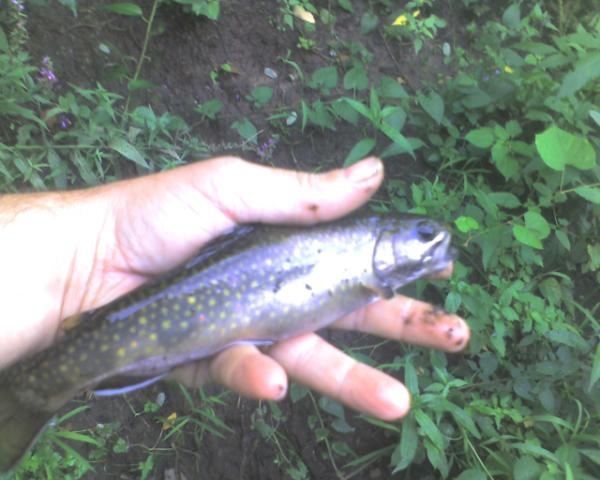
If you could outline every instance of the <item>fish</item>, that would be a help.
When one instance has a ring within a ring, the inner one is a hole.
[[[204,247],[184,265],[95,310],[88,312],[54,344],[0,372],[0,474],[13,470],[57,411],[75,397],[87,391],[95,391],[99,395],[118,395],[146,386],[165,377],[176,366],[211,356],[230,346],[243,343],[268,344],[305,332],[318,330],[349,313],[381,298],[390,298],[404,285],[422,277],[431,277],[448,268],[456,257],[449,229],[438,221],[422,216],[379,214],[368,213],[308,227],[284,225],[243,225]]]

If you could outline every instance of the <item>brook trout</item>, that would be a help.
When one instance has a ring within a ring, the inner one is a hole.
[[[145,386],[163,377],[176,366],[212,355],[236,343],[271,343],[304,332],[316,330],[379,298],[389,298],[400,287],[420,277],[433,275],[447,268],[455,258],[454,250],[450,245],[450,233],[438,223],[425,217],[371,215],[354,217],[312,227],[266,226],[241,227],[203,248],[195,258],[176,270],[100,308],[88,313],[55,344],[0,373],[0,473],[10,470],[28,450],[41,430],[54,414],[71,399],[87,390],[99,389],[98,394],[118,394]],[[116,388],[114,383],[125,378],[134,382],[129,388]]]

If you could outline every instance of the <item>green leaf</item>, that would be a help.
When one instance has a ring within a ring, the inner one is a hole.
[[[536,232],[538,239],[542,240],[549,235],[551,230],[549,225],[545,218],[540,214],[534,210],[530,210],[524,214],[525,226],[530,230]]]
[[[467,469],[462,472],[459,476],[454,479],[457,480],[486,480],[488,479],[487,475],[483,471],[475,469]]]
[[[368,10],[362,15],[360,25],[360,30],[362,35],[366,35],[372,31],[378,26],[379,18],[372,10]]]
[[[389,138],[393,141],[401,148],[408,153],[414,158],[413,148],[411,144],[406,137],[392,127],[385,123],[382,123],[379,128],[380,128],[381,132],[385,134]]]
[[[579,449],[580,452],[592,461],[597,464],[600,465],[600,450],[598,449]]]
[[[438,428],[431,419],[424,411],[420,409],[416,409],[414,412],[415,420],[416,420],[425,436],[427,436],[435,446],[442,452],[444,448],[444,443],[442,434]]]
[[[368,84],[368,78],[367,73],[365,69],[362,65],[356,65],[346,72],[343,81],[345,89],[350,90],[363,90],[367,88]]]
[[[600,204],[600,188],[596,187],[585,186],[581,186],[574,189],[575,193],[587,200],[595,204]]]
[[[146,89],[152,89],[157,87],[157,85],[149,81],[142,79],[136,79],[129,82],[128,81],[127,87],[129,91],[134,91]]]
[[[564,329],[554,329],[556,330],[551,330],[545,333],[546,338],[548,338],[551,342],[566,345],[573,348],[586,353],[589,349],[587,342],[577,333],[573,331]]]
[[[590,116],[599,127],[600,125],[600,112],[599,112],[595,110],[590,110],[589,113]]]
[[[77,1],[75,0],[59,0],[59,3],[64,6],[70,9],[75,17],[77,17]]]
[[[568,73],[564,78],[558,93],[559,98],[572,95],[593,81],[594,81],[600,77],[600,53],[596,52],[588,55],[579,62],[573,71]]]
[[[402,85],[395,79],[391,77],[387,76],[383,76],[380,81],[379,85],[377,89],[381,97],[395,99],[399,99],[408,98],[408,94]]]
[[[199,113],[203,116],[211,120],[214,120],[218,114],[222,109],[224,105],[222,101],[218,99],[211,99],[207,101],[196,107],[195,111]]]
[[[479,230],[480,226],[477,220],[469,216],[459,216],[454,222],[458,230],[464,233],[474,230]]]
[[[505,25],[511,29],[517,29],[521,21],[520,5],[517,3],[513,3],[504,11],[502,16],[502,20]]]
[[[524,480],[537,480],[543,468],[537,463],[533,457],[529,456],[524,456],[520,457],[514,465],[513,470],[513,475],[515,479]]]
[[[243,139],[253,144],[257,144],[257,138],[258,132],[256,128],[252,122],[246,118],[242,119],[242,120],[234,122],[231,126]]]
[[[116,151],[124,157],[143,167],[144,168],[149,169],[150,167],[141,153],[132,145],[124,139],[118,137],[113,139],[109,142],[108,147]]]
[[[354,145],[346,158],[344,162],[344,168],[354,163],[368,155],[373,149],[376,143],[375,138],[364,138],[359,141]]]
[[[513,209],[522,205],[518,198],[514,194],[507,192],[493,192],[488,195],[491,200],[498,205],[505,208]]]
[[[402,431],[400,441],[394,450],[391,457],[391,462],[394,467],[393,473],[406,469],[412,462],[416,454],[418,445],[418,436],[416,428],[416,424],[413,415],[408,415],[402,422]]]
[[[260,108],[267,104],[271,99],[273,95],[273,88],[269,86],[256,86],[247,98],[249,100],[257,107]]]
[[[487,127],[475,129],[470,131],[465,137],[466,140],[473,145],[479,148],[486,149],[492,146],[495,140],[493,129]]]
[[[442,98],[439,94],[432,90],[429,95],[425,95],[419,94],[418,99],[419,103],[422,107],[436,123],[440,124],[444,117],[444,102]]]
[[[590,375],[590,380],[588,386],[588,390],[590,393],[595,384],[600,378],[600,344],[596,345],[596,350],[591,370]],[[600,459],[600,455],[598,458]]]
[[[528,246],[542,250],[543,246],[536,233],[521,225],[513,225],[512,229],[514,237],[521,243]]]
[[[9,44],[6,36],[4,31],[0,26],[0,50],[6,52],[10,51],[9,50]]]
[[[571,248],[571,244],[569,238],[567,234],[561,230],[555,230],[555,235],[557,239],[561,244],[568,252]]]
[[[563,130],[557,126],[553,125],[540,134],[536,135],[535,140],[536,147],[542,159],[547,166],[555,170],[560,171],[564,170],[566,165],[572,165],[579,169],[590,169],[596,164],[596,156],[593,147],[585,137],[579,135],[575,135]]]
[[[508,180],[513,178],[519,173],[519,163],[512,157],[507,141],[497,141],[492,147],[491,151],[493,163],[503,176]]]
[[[338,0],[338,3],[340,7],[350,13],[353,13],[354,11],[352,4],[351,4],[350,0]]]
[[[338,83],[338,74],[336,66],[328,66],[316,69],[312,74],[310,80],[307,85],[311,88],[319,90],[323,93],[328,94],[330,90],[336,87]]]
[[[110,12],[122,15],[129,16],[136,16],[140,17],[143,16],[143,12],[141,8],[137,4],[130,2],[124,2],[120,3],[115,3],[104,6],[104,9]]]
[[[47,153],[47,158],[53,180],[56,188],[61,189],[65,189],[67,186],[67,175],[66,177],[67,170],[65,164],[58,155],[55,150],[50,149]]]

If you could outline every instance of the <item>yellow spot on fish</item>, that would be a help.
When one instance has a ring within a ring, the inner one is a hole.
[[[161,324],[161,328],[162,326],[163,330],[167,330],[171,328],[171,321],[169,320],[164,320]]]
[[[234,330],[237,329],[238,326],[237,323],[231,323],[230,326],[230,330]]]
[[[160,312],[163,316],[169,315],[168,314],[169,312],[167,308],[165,307],[161,307]]]
[[[64,373],[64,371],[65,373],[68,369],[67,365],[63,364],[62,363],[59,367],[59,371]]]
[[[185,321],[182,321],[180,324],[181,329],[187,329],[189,327],[189,323]]]
[[[227,297],[231,294],[230,290],[225,288],[222,292],[223,296]]]
[[[223,311],[222,310],[219,314],[219,318],[221,319],[225,319],[226,317],[226,313]]]
[[[113,336],[113,340],[116,342],[120,341],[121,338],[120,335],[115,333]]]
[[[252,288],[254,288],[258,287],[258,282],[257,280],[253,280],[250,284],[251,289]]]
[[[140,325],[146,325],[147,323],[147,317],[143,316],[141,317],[140,317],[138,321]]]
[[[149,335],[149,339],[152,341],[156,341],[157,339],[157,335],[156,333],[152,333]]]
[[[212,307],[216,305],[216,300],[214,298],[210,298],[208,302],[208,305]]]
[[[109,350],[110,348],[111,347],[107,344],[102,344],[100,347],[100,352],[105,352]]]
[[[195,304],[196,302],[196,297],[192,296],[191,296],[187,298],[187,302],[191,305]]]
[[[236,292],[235,295],[236,299],[240,300],[242,297],[241,293],[240,292]]]
[[[124,357],[126,353],[126,349],[123,347],[121,347],[117,349],[117,356],[122,357]]]
[[[132,340],[130,344],[131,348],[133,349],[137,348],[139,344],[138,343],[136,340]]]
[[[209,331],[211,331],[211,332],[215,330],[216,329],[216,325],[213,323],[212,322],[209,326]]]
[[[87,353],[82,353],[79,358],[80,363],[81,362],[85,362],[88,358],[88,357]]]

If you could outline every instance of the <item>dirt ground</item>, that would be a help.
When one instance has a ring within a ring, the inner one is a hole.
[[[168,111],[182,116],[215,153],[234,152],[259,161],[258,153],[239,149],[239,135],[229,127],[232,121],[245,117],[251,119],[259,130],[259,145],[274,135],[263,111],[256,111],[244,97],[257,85],[270,85],[275,91],[271,109],[296,103],[301,98],[314,99],[311,92],[303,91],[292,67],[279,61],[290,53],[305,74],[331,63],[333,51],[338,61],[353,42],[360,40],[374,55],[368,73],[372,81],[384,74],[402,78],[409,93],[425,80],[435,82],[442,67],[441,41],[455,43],[460,35],[451,22],[438,36],[436,49],[415,56],[412,45],[390,45],[377,33],[362,37],[358,25],[366,2],[353,2],[356,12],[352,15],[336,9],[335,35],[326,29],[316,35],[317,47],[313,53],[297,48],[297,32],[276,29],[279,3],[272,0],[249,2],[225,0],[221,2],[221,16],[217,22],[186,14],[177,6],[160,7],[157,18],[159,29],[152,38],[141,77],[158,85],[152,92],[137,94],[136,103],[150,103],[157,113]],[[63,87],[70,83],[82,86],[94,85],[97,80],[109,89],[124,92],[122,83],[111,80],[110,75],[125,57],[131,59],[127,65],[131,72],[142,47],[146,26],[139,18],[122,17],[104,12],[100,2],[78,0],[79,14],[76,19],[57,2],[31,8],[29,14],[30,50],[34,60],[49,55]],[[273,442],[266,442],[255,427],[257,402],[239,398],[231,392],[216,413],[235,432],[222,437],[206,434],[196,446],[191,434],[173,443],[166,451],[157,450],[153,478],[210,479],[286,479],[285,469],[277,464],[278,453]],[[131,446],[127,453],[110,453],[107,462],[96,464],[97,472],[89,478],[140,478],[134,470],[147,456],[147,447],[153,447],[162,434],[160,422],[152,421],[152,415],[136,415],[148,400],[154,400],[159,392],[165,392],[167,400],[159,414],[166,416],[173,411],[185,414],[184,401],[175,386],[157,385],[126,397],[92,401],[91,409],[68,424],[75,429],[92,428],[99,423],[122,422],[119,433]],[[295,134],[280,139],[267,162],[274,165],[308,169],[339,167],[357,138],[356,132],[342,128],[335,132],[309,128],[302,133],[298,127]],[[296,403],[288,400],[279,404],[287,420],[278,424],[278,432],[285,441],[284,454],[293,449],[308,468],[308,478],[338,479],[323,442],[318,442],[306,419],[315,412],[311,401],[306,398]],[[348,422],[355,430],[341,438],[359,455],[397,443],[398,437],[382,429],[375,429],[348,411]],[[429,174],[428,167],[417,161],[392,158],[387,163],[388,176],[406,179],[406,174]],[[217,121],[203,122],[193,110],[199,103],[218,97],[225,105]],[[373,463],[353,477],[370,479],[389,478],[387,460]],[[234,66],[237,74],[221,76],[215,85],[209,75],[225,62]],[[402,346],[391,344],[379,351],[383,359],[403,354]],[[344,340],[352,344],[379,342],[356,334],[345,336]],[[456,18],[461,12],[435,12],[445,19]],[[269,67],[278,73],[277,79],[270,79],[263,71]],[[150,11],[151,1],[140,2],[146,14]],[[102,53],[100,43],[110,46],[111,54]],[[329,2],[315,1],[316,5],[327,7]],[[429,478],[426,471],[418,478]]]

